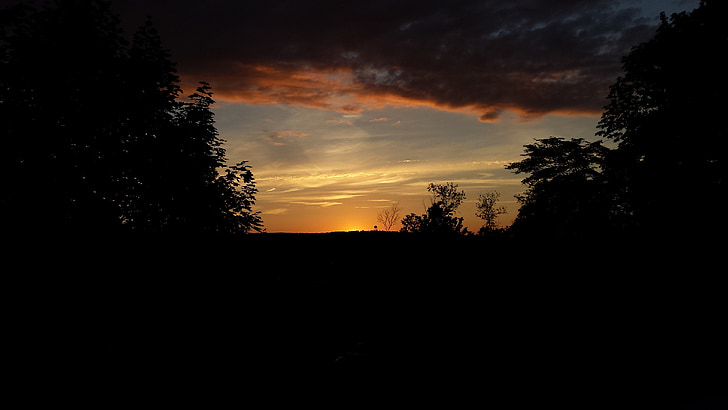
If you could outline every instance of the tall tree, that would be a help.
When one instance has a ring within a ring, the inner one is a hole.
[[[653,230],[685,228],[684,204],[674,200],[675,192],[693,192],[702,198],[700,207],[713,217],[725,222],[724,205],[725,192],[724,181],[726,158],[725,142],[728,137],[728,127],[723,119],[724,103],[728,90],[725,78],[723,56],[728,48],[728,27],[725,23],[728,5],[725,1],[705,1],[694,12],[674,14],[668,19],[662,13],[661,23],[654,38],[635,47],[623,60],[623,75],[612,85],[607,105],[600,121],[598,135],[618,142],[618,149],[608,156],[605,166],[609,180],[633,226]]]
[[[135,33],[128,54],[127,71],[124,81],[128,86],[125,100],[129,104],[127,125],[128,133],[123,140],[122,158],[119,165],[124,175],[120,178],[123,221],[134,230],[155,231],[162,230],[176,218],[172,216],[174,198],[182,199],[173,193],[183,182],[176,177],[174,169],[182,167],[181,150],[179,146],[184,140],[179,134],[178,118],[183,104],[177,100],[181,91],[175,65],[171,60],[170,52],[163,45],[159,35],[149,19]]]
[[[224,142],[219,136],[214,124],[214,115],[210,108],[214,104],[210,85],[202,81],[196,92],[189,97],[190,102],[183,104],[176,117],[178,129],[176,130],[177,144],[173,145],[179,154],[180,167],[172,167],[180,184],[172,193],[177,197],[170,198],[175,204],[173,208],[179,214],[178,221],[185,230],[193,230],[237,233],[235,232],[262,231],[262,221],[258,212],[252,211],[257,191],[252,173],[246,160],[232,166],[226,166]]]
[[[225,150],[215,128],[210,87],[205,83],[185,102],[179,102],[180,87],[174,64],[149,20],[136,32],[131,43],[124,39],[117,16],[112,13],[109,2],[98,0],[58,0],[39,9],[22,5],[0,11],[0,137],[5,145],[0,155],[2,186],[0,209],[5,217],[4,224],[12,230],[32,232],[105,231],[131,228],[138,231],[244,231],[262,229],[259,215],[251,210],[256,192],[250,167],[243,163],[226,168]]]
[[[126,41],[120,35],[119,22],[107,2],[66,0],[37,9],[27,6],[19,6],[2,11],[0,82],[0,109],[3,118],[0,134],[5,145],[2,151],[3,213],[14,225],[29,229],[50,229],[70,226],[90,228],[119,224],[118,211],[111,197],[115,151],[119,148],[120,134],[123,127],[125,102],[123,98],[108,98],[123,95],[124,85],[118,80],[123,77]]]
[[[590,143],[581,138],[568,140],[558,137],[551,137],[546,139],[537,139],[534,144],[525,145],[525,158],[521,161],[509,164],[506,168],[512,170],[517,174],[522,173],[530,174],[522,181],[527,187],[526,192],[516,198],[522,204],[513,226],[514,230],[524,230],[550,236],[571,236],[597,232],[605,228],[609,223],[611,202],[604,188],[604,184],[601,174],[601,163],[607,150],[602,146],[600,141]]]

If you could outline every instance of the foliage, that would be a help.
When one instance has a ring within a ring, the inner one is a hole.
[[[552,137],[544,139],[536,139],[536,143],[525,145],[525,152],[522,156],[527,157],[520,161],[509,164],[505,169],[514,170],[515,174],[526,173],[531,174],[521,181],[530,189],[537,189],[543,184],[549,183],[555,180],[570,179],[578,179],[593,180],[598,177],[601,161],[606,149],[599,142],[589,143],[582,138],[573,138],[569,141],[559,137]]]
[[[496,191],[492,191],[485,194],[480,194],[476,204],[476,216],[485,221],[485,225],[481,229],[481,231],[494,231],[496,228],[496,220],[498,216],[506,213],[505,207],[496,207],[496,203],[500,198],[500,193]]]
[[[138,29],[130,43],[123,37],[118,17],[112,12],[108,2],[91,0],[67,1],[60,0],[40,8],[22,5],[0,11],[0,112],[4,121],[0,125],[0,136],[5,144],[0,157],[3,192],[0,198],[0,211],[9,218],[9,228],[24,231],[119,231],[246,231],[260,228],[260,217],[251,210],[255,193],[253,175],[244,163],[225,169],[225,150],[215,128],[210,87],[205,82],[187,102],[179,102],[180,87],[174,64],[150,21]]]
[[[527,187],[527,192],[516,197],[522,206],[514,223],[514,229],[531,231],[549,235],[577,235],[597,229],[609,219],[609,199],[604,196],[603,183],[600,171],[602,160],[607,151],[599,141],[590,143],[581,138],[568,140],[556,137],[551,137],[546,139],[537,139],[536,143],[527,145],[523,160],[509,164],[506,168],[518,173],[526,173],[530,174],[522,181]]]
[[[723,176],[725,172],[725,150],[720,148],[728,136],[728,130],[723,119],[723,100],[728,92],[723,66],[723,51],[728,49],[728,28],[723,20],[728,10],[726,1],[703,1],[699,8],[690,13],[673,14],[669,20],[662,13],[661,23],[653,39],[637,46],[623,59],[623,75],[612,85],[607,105],[598,126],[598,135],[618,142],[618,149],[607,157],[605,172],[612,188],[632,226],[647,229],[681,229],[684,221],[683,203],[674,200],[674,192],[688,187],[696,192],[709,193],[723,193]],[[710,200],[702,205],[707,213],[724,218],[720,201]]]
[[[222,201],[217,208],[218,223],[213,227],[213,231],[223,231],[231,233],[247,233],[252,230],[259,232],[264,231],[262,220],[259,215],[259,211],[252,211],[252,207],[255,203],[255,195],[258,191],[254,183],[254,177],[246,160],[235,165],[226,167],[224,175],[219,175],[215,182],[218,193],[217,198]]]
[[[458,185],[448,181],[445,185],[430,183],[427,190],[432,193],[431,204],[427,209],[424,215],[409,214],[401,221],[402,225],[401,232],[437,233],[442,234],[459,234],[463,232],[463,218],[453,216],[465,198],[465,191],[457,191]]]
[[[209,84],[202,81],[196,92],[189,97],[189,102],[180,103],[179,108],[175,113],[175,140],[178,149],[174,154],[179,155],[179,164],[174,167],[177,178],[167,182],[179,184],[175,189],[170,200],[171,209],[178,213],[176,221],[169,228],[187,230],[238,233],[244,233],[250,230],[262,231],[262,222],[258,212],[252,211],[257,191],[252,173],[246,160],[232,166],[226,166],[225,149],[214,125],[214,117],[210,108],[214,102]]]
[[[423,232],[423,222],[424,216],[418,215],[414,213],[410,213],[403,218],[401,222],[402,225],[401,232],[409,232],[413,233],[418,232]]]
[[[507,169],[530,174],[523,182],[527,185],[527,192],[518,198],[522,205],[513,228],[562,234],[596,233],[603,229],[659,234],[669,231],[686,234],[725,225],[724,198],[725,150],[720,148],[728,136],[728,130],[722,118],[723,107],[720,103],[728,91],[722,68],[722,51],[728,48],[728,28],[722,20],[728,10],[727,2],[703,0],[699,8],[690,13],[673,14],[669,20],[662,13],[661,22],[654,38],[633,48],[623,60],[623,74],[611,87],[607,105],[598,126],[597,136],[617,142],[616,149],[608,150],[597,143],[587,143],[582,139],[564,140],[552,137],[526,146],[525,160],[508,165]],[[711,225],[689,225],[685,220],[684,189],[705,194],[708,199],[701,204],[703,211],[715,218]]]
[[[428,192],[432,193],[433,196],[432,201],[432,205],[438,205],[444,214],[453,214],[465,199],[465,195],[464,191],[457,191],[458,185],[451,182],[448,182],[444,184],[438,184],[430,183],[427,188]]]

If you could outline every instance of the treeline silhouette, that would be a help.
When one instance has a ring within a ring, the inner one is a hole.
[[[129,41],[123,36],[119,20],[106,1],[69,1],[54,2],[39,8],[23,4],[2,10],[0,38],[0,134],[4,143],[0,160],[2,184],[0,207],[5,231],[40,236],[52,234],[142,232],[245,232],[263,229],[260,215],[252,210],[256,191],[250,167],[244,161],[232,167],[226,165],[225,150],[216,130],[210,107],[213,103],[210,86],[204,82],[187,100],[180,100],[180,87],[174,64],[150,21],[141,26]]]
[[[443,184],[430,183],[426,190],[431,193],[430,206],[426,208],[425,214],[419,215],[412,213],[405,216],[401,221],[400,233],[448,237],[477,235],[481,238],[488,238],[493,239],[505,236],[506,230],[497,226],[497,220],[498,216],[506,213],[505,207],[496,206],[501,194],[496,191],[491,191],[485,194],[480,194],[475,204],[476,210],[475,215],[484,221],[484,225],[476,232],[472,232],[462,225],[464,218],[455,216],[460,206],[466,198],[465,190],[458,190],[459,185],[452,182],[447,182]],[[399,214],[398,204],[394,204],[380,214],[380,220],[386,220],[385,215],[391,220]],[[387,231],[391,228],[391,224],[385,226]]]

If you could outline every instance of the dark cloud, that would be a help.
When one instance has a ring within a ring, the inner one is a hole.
[[[288,1],[242,2],[233,0],[172,1],[127,0],[118,5],[124,21],[131,25],[140,24],[145,15],[152,15],[168,47],[173,51],[183,78],[211,80],[221,98],[256,103],[276,102],[355,112],[372,105],[423,104],[451,110],[468,109],[485,121],[495,121],[503,110],[514,110],[529,118],[549,113],[596,113],[601,111],[608,88],[618,74],[621,56],[653,34],[656,20],[643,17],[638,8],[620,7],[615,1],[537,1],[533,0],[489,1],[397,1],[389,0],[362,2],[332,1]]]

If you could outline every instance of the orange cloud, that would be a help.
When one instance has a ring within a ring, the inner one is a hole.
[[[301,105],[309,107],[347,112],[361,112],[353,97],[362,87],[353,83],[350,70],[338,68],[314,68],[296,64],[257,65],[240,64],[224,73],[217,73],[209,80],[214,84],[215,98],[221,101],[252,104],[278,104]]]
[[[515,103],[501,102],[488,104],[457,99],[448,100],[436,97],[425,90],[414,91],[405,87],[369,83],[359,77],[362,74],[350,67],[315,65],[305,62],[291,63],[263,64],[238,64],[223,73],[215,73],[210,81],[213,85],[216,99],[227,102],[251,104],[279,104],[296,105],[353,114],[368,110],[389,107],[428,107],[440,110],[463,113],[475,116],[482,122],[498,122],[504,110],[515,112],[526,121],[551,113],[557,113],[561,115],[599,115],[599,111],[580,109],[565,110],[556,108],[539,110],[522,107]],[[523,77],[523,92],[528,92],[533,86],[533,80]],[[387,117],[370,120],[372,122],[388,121]],[[548,82],[551,78],[537,79]],[[187,78],[183,78],[183,85],[187,84]]]

